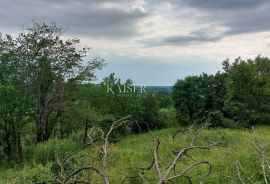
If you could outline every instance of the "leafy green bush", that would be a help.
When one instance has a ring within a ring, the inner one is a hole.
[[[213,127],[224,127],[223,123],[224,119],[223,113],[220,111],[212,111],[214,112],[210,112],[207,116],[206,122],[209,124]]]
[[[40,164],[34,164],[34,166],[33,167],[27,166],[24,167],[20,172],[18,176],[13,179],[11,183],[14,184],[22,184],[41,183],[48,183],[54,179],[54,176],[52,172],[51,171],[52,163],[49,162],[44,166]]]
[[[205,119],[206,123],[207,123],[211,125],[211,127],[215,127],[230,128],[239,128],[244,126],[242,125],[237,121],[234,121],[230,119],[224,117],[223,113],[222,112],[217,110],[218,111],[215,111],[208,113],[206,120]]]
[[[163,126],[167,128],[169,127],[173,127],[177,126],[178,122],[177,124],[176,117],[176,112],[174,108],[164,108],[159,110],[159,119],[160,119],[162,123],[163,121]]]

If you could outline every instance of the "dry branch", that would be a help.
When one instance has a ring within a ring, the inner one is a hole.
[[[217,143],[213,143],[206,146],[192,146],[184,148],[176,152],[176,155],[174,159],[167,170],[166,169],[165,173],[161,179],[162,180],[159,180],[158,184],[162,184],[166,183],[170,180],[185,176],[186,173],[191,170],[197,166],[201,164],[207,164],[209,167],[209,171],[208,175],[211,171],[211,167],[212,168],[209,162],[207,161],[202,161],[196,162],[196,163],[192,165],[181,173],[181,174],[170,177],[169,177],[172,172],[176,166],[178,161],[180,160],[182,156],[186,155],[189,151],[194,150],[208,150],[213,147],[219,146],[221,144]]]
[[[109,184],[109,181],[107,175],[100,169],[94,166],[83,166],[81,167],[80,167],[75,170],[69,175],[68,175],[62,183],[64,184],[68,182],[70,179],[72,177],[78,174],[83,171],[87,170],[91,170],[96,172],[98,174],[103,178],[105,184]]]
[[[157,155],[160,144],[160,142],[158,138],[155,138],[154,141],[154,146],[155,144],[153,153],[154,155],[154,163],[156,171],[157,174],[159,179],[160,179],[162,178],[159,164],[158,160],[158,156]]]
[[[265,149],[260,145],[256,137],[255,127],[253,125],[252,127],[253,133],[254,145],[261,158],[261,164],[262,172],[264,179],[265,184],[268,184],[268,178],[266,172],[266,170],[270,171],[270,167],[268,159],[265,153]]]
[[[208,170],[207,175],[211,174],[212,167],[209,161],[197,161],[191,157],[188,153],[192,150],[208,150],[214,147],[220,146],[223,144],[213,142],[205,146],[195,146],[196,141],[201,130],[207,126],[209,125],[205,124],[195,131],[193,130],[193,126],[192,126],[187,129],[188,131],[191,135],[191,141],[190,146],[183,148],[173,152],[175,155],[174,159],[172,161],[168,167],[163,171],[162,172],[158,158],[158,151],[160,148],[160,141],[158,138],[154,137],[150,130],[150,135],[152,136],[153,142],[153,158],[151,163],[149,167],[140,169],[142,170],[138,174],[138,176],[130,177],[125,178],[122,183],[124,183],[127,178],[133,179],[131,178],[141,178],[144,184],[145,183],[150,183],[145,179],[144,174],[145,176],[146,172],[151,170],[152,169],[156,170],[157,180],[157,184],[165,184],[172,180],[178,179],[179,178],[183,178],[187,179],[189,183],[192,183],[192,177],[188,175],[188,172],[192,170],[201,165],[206,165],[208,166]],[[183,172],[171,174],[175,171],[176,166],[183,156],[185,156],[189,158],[194,162],[186,168],[181,171]],[[172,136],[174,141],[176,135],[180,132],[185,131],[184,129],[180,129]]]
[[[236,160],[235,165],[237,172],[237,179],[242,183],[240,184],[245,184],[245,183],[241,176],[240,168],[242,168],[242,167],[239,161],[237,161]]]
[[[80,181],[78,180],[72,180],[72,178],[84,171],[93,171],[95,172],[102,177],[105,184],[110,184],[107,173],[107,169],[109,141],[110,136],[113,131],[118,128],[131,121],[129,120],[131,116],[130,115],[115,121],[116,120],[114,120],[108,132],[106,134],[102,129],[94,127],[88,132],[88,138],[90,142],[79,149],[75,151],[68,156],[61,162],[59,160],[57,156],[57,162],[60,168],[59,174],[59,178],[55,180],[57,181],[55,182],[62,184],[73,183],[77,183]],[[81,151],[85,149],[90,146],[93,146],[93,148],[103,155],[102,163],[103,167],[104,168],[99,168],[95,166],[82,166],[75,169],[70,173],[66,173],[66,169],[65,169],[68,162],[76,155]],[[90,136],[94,131],[95,130],[100,133],[100,137],[94,139]],[[81,183],[91,183],[91,182],[84,180],[80,180]],[[102,141],[101,145],[95,142]]]
[[[196,142],[199,135],[202,130],[210,126],[210,124],[206,123],[205,123],[200,126],[201,127],[196,130],[194,130],[194,127],[196,126],[192,125],[189,127],[185,129],[180,129],[175,132],[172,137],[173,139],[174,141],[176,136],[176,135],[180,133],[181,132],[183,132],[188,131],[191,137],[191,141],[190,146],[193,146]]]

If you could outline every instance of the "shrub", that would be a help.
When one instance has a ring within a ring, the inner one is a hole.
[[[174,108],[163,108],[165,109],[160,109],[159,112],[159,118],[163,125],[163,127],[167,128],[169,127],[173,127],[177,126],[176,116],[176,112]]]
[[[54,176],[52,172],[51,171],[52,163],[49,162],[44,166],[40,164],[34,164],[34,166],[33,167],[27,166],[24,167],[20,172],[18,176],[20,176],[14,178],[11,183],[16,184],[20,184],[39,183],[45,183],[46,180],[49,184],[54,178]]]
[[[222,112],[220,111],[215,111],[208,113],[206,121],[206,123],[210,124],[213,127],[224,127],[223,120],[224,122],[224,117]]]

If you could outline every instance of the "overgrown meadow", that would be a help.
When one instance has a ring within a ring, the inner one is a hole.
[[[211,140],[226,142],[226,146],[203,151],[194,151],[191,153],[193,158],[199,160],[209,160],[212,166],[212,170],[209,176],[205,166],[198,167],[188,174],[193,175],[192,179],[193,183],[239,183],[237,176],[237,170],[234,163],[238,162],[241,163],[241,176],[246,183],[263,183],[263,176],[261,170],[261,162],[260,157],[253,144],[253,134],[251,130],[247,129],[236,130],[226,129],[202,130],[198,144],[204,144]],[[79,134],[67,139],[61,140],[52,139],[45,143],[40,144],[32,150],[32,158],[23,164],[12,167],[2,167],[0,173],[1,183],[40,183],[46,181],[52,181],[57,175],[57,166],[55,155],[69,154],[82,145],[78,141]],[[141,169],[147,167],[151,164],[153,147],[152,137],[148,132],[140,135],[132,135],[122,139],[116,143],[110,145],[109,166],[109,177],[112,183],[121,183],[126,177],[137,176]],[[153,135],[159,137],[161,143],[158,157],[160,161],[162,170],[165,170],[172,160],[174,156],[172,150],[187,146],[190,142],[190,137],[188,133],[178,134],[173,142],[171,135],[177,130],[173,128],[151,132]],[[88,149],[84,150],[77,155],[72,162],[70,167],[95,164],[100,167],[100,157],[96,151],[89,147]],[[259,127],[256,134],[258,139],[266,149],[267,152],[270,148],[269,141],[269,127]],[[89,181],[94,183],[103,182],[100,177],[90,172],[83,172],[83,177]],[[152,184],[158,181],[154,170],[150,170],[145,176]],[[179,172],[189,165],[189,160],[183,160],[177,167],[175,172]],[[138,178],[128,178],[125,183],[144,183]],[[182,178],[169,183],[188,183],[187,179]]]

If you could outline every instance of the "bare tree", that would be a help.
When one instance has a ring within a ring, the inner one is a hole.
[[[81,148],[74,152],[68,156],[61,162],[57,159],[58,164],[60,168],[59,174],[59,178],[56,179],[56,182],[60,184],[75,183],[92,183],[88,181],[72,179],[73,178],[81,173],[81,172],[86,171],[92,171],[96,173],[100,176],[101,176],[105,184],[110,184],[109,179],[107,171],[108,155],[110,140],[110,136],[113,131],[122,126],[130,122],[131,122],[131,116],[129,115],[125,117],[118,120],[113,120],[113,122],[109,130],[105,133],[102,129],[95,127],[94,127],[90,130],[88,134],[89,142]],[[102,154],[102,164],[103,166],[101,168],[93,165],[81,166],[72,170],[72,171],[67,172],[66,169],[67,164],[69,163],[71,159],[75,157],[78,153],[85,149],[90,146],[91,146],[95,149],[101,154]],[[91,134],[95,131],[95,130],[100,133],[100,137],[94,139]]]
[[[190,145],[184,148],[179,149],[173,152],[175,156],[171,162],[165,170],[161,170],[161,165],[158,159],[158,150],[159,152],[161,142],[160,141],[157,137],[153,137],[150,130],[150,134],[152,135],[153,141],[153,158],[151,163],[149,167],[142,169],[142,171],[137,175],[139,176],[132,177],[128,177],[121,183],[125,182],[127,178],[140,178],[144,184],[150,183],[149,182],[144,176],[146,172],[152,170],[150,169],[154,169],[157,176],[157,184],[165,184],[169,182],[170,181],[180,178],[185,178],[190,182],[188,183],[192,183],[192,177],[188,175],[190,171],[196,168],[201,165],[205,165],[208,166],[208,170],[207,175],[209,175],[210,174],[212,170],[212,166],[209,161],[205,160],[201,160],[197,161],[191,157],[189,154],[190,151],[195,150],[208,150],[214,147],[221,146],[224,144],[213,142],[212,142],[206,145],[201,146],[199,145],[195,145],[198,138],[198,136],[201,130],[202,130],[209,125],[204,124],[206,125],[202,125],[199,129],[195,130],[194,131],[194,126],[192,126],[187,129],[191,135],[191,140]],[[180,172],[178,173],[175,171],[176,167],[179,163],[183,157],[185,157],[192,158],[193,163],[185,168]],[[178,133],[183,131],[185,130],[181,129],[176,132],[173,136],[173,140]]]

